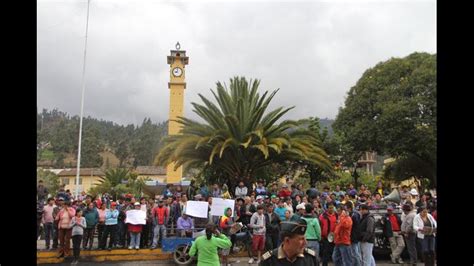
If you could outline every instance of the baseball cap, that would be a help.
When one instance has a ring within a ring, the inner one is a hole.
[[[301,203],[296,206],[296,210],[303,209],[305,209],[305,204],[303,203]]]
[[[139,202],[135,202],[134,205],[136,206],[141,204]]]
[[[256,200],[262,199],[262,201],[264,197],[261,195],[260,195],[256,197]]]
[[[111,206],[116,206],[118,204],[115,202],[111,202]]]
[[[417,196],[418,194],[418,193],[415,188],[413,188],[410,190],[410,194],[413,195]]]

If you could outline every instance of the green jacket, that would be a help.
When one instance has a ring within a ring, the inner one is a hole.
[[[189,255],[194,256],[198,255],[198,261],[197,266],[220,266],[220,264],[217,249],[219,248],[226,249],[230,248],[232,244],[229,238],[222,234],[218,236],[220,237],[212,236],[210,240],[207,239],[207,236],[199,236],[193,243]]]
[[[318,218],[314,217],[305,216],[301,218],[307,221],[307,228],[305,234],[306,239],[309,240],[315,240],[320,241],[321,239],[321,230]]]
[[[87,208],[86,208],[83,213],[83,217],[85,218],[87,226],[87,228],[94,228],[98,222],[99,220],[99,216],[98,212],[96,208],[94,208],[91,210]]]

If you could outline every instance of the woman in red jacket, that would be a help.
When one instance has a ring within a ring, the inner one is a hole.
[[[334,251],[332,255],[332,258],[335,265],[350,266],[354,265],[352,260],[351,245],[351,238],[352,220],[350,216],[348,216],[347,212],[342,204],[339,204],[337,208],[338,219],[336,223],[334,234],[334,245],[335,243]]]

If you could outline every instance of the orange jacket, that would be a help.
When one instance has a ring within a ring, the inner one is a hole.
[[[343,244],[346,245],[350,245],[351,243],[351,239],[352,219],[347,214],[343,213],[339,216],[339,221],[336,225],[334,233],[335,234],[334,239],[334,243],[337,245]]]

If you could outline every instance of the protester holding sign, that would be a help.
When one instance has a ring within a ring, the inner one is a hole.
[[[230,230],[235,224],[231,216],[232,216],[233,213],[232,208],[229,207],[225,209],[224,214],[220,219],[219,222],[219,227],[223,232],[226,236],[230,237]],[[228,248],[226,249],[222,249],[222,252],[221,252],[224,263],[227,265],[227,256],[229,255],[230,249]]]
[[[230,208],[234,209],[235,205],[235,200],[224,199],[220,198],[212,198],[211,213],[211,215],[216,216],[221,216],[223,212],[224,214],[225,209]],[[228,217],[234,217],[233,213]]]
[[[135,209],[134,210],[130,210],[126,212],[126,222],[128,226],[128,231],[130,234],[130,244],[128,248],[130,250],[134,248],[137,250],[139,250],[140,239],[142,228],[146,223],[146,212],[141,210],[141,205],[139,202],[135,202],[134,205]]]

